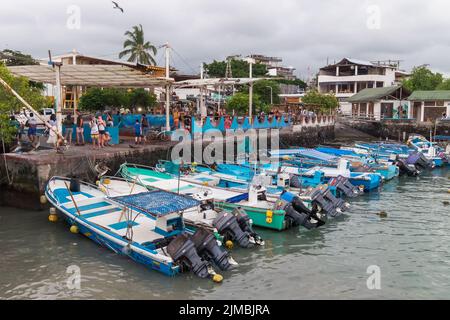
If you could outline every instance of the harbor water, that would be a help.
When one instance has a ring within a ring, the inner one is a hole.
[[[1,251],[0,274],[0,299],[330,299],[450,299],[450,206],[446,206],[446,201],[450,201],[450,169],[436,169],[417,178],[403,177],[384,184],[382,193],[373,193],[351,200],[352,207],[349,212],[320,229],[309,231],[302,229],[275,232],[259,229],[266,241],[266,246],[253,250],[235,249],[232,256],[241,264],[234,270],[223,273],[225,279],[221,285],[189,275],[183,275],[171,278],[147,269],[143,266],[101,247],[80,235],[72,234],[63,220],[53,224],[47,221],[47,212],[30,212],[4,207],[0,208],[0,245]],[[373,268],[380,271],[380,289],[369,289],[367,281]],[[80,270],[81,281],[79,289],[69,285],[73,269]],[[376,215],[385,210],[387,217]]]

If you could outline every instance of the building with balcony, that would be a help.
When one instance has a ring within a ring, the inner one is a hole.
[[[352,114],[352,104],[345,100],[366,89],[389,87],[400,84],[403,79],[409,75],[399,69],[399,61],[379,61],[371,62],[348,58],[346,58],[335,64],[329,65],[320,69],[318,76],[317,86],[320,93],[332,93],[340,100],[341,109],[344,114]]]
[[[294,73],[296,69],[292,67],[287,67],[282,65],[282,58],[276,57],[271,57],[258,54],[251,54],[250,58],[254,59],[255,63],[259,63],[265,65],[267,69],[269,76],[278,77],[289,80],[295,80],[296,78]]]

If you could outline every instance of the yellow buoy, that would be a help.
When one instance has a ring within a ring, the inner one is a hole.
[[[234,245],[232,241],[231,240],[227,240],[225,243],[226,248],[230,250],[233,249]]]
[[[212,278],[212,280],[216,283],[221,283],[223,280],[223,276],[219,274],[215,274]]]
[[[47,199],[45,195],[41,195],[40,198],[40,203],[42,204],[46,204],[47,203]]]
[[[111,180],[109,179],[104,179],[103,182],[104,185],[109,185],[111,182]]]
[[[273,211],[269,210],[267,211],[266,212],[266,217],[268,218],[272,218],[273,216]]]
[[[76,234],[80,231],[79,230],[77,226],[76,225],[72,225],[70,228],[70,232]]]
[[[51,214],[48,216],[48,220],[51,222],[57,222],[58,220],[58,216],[55,214]]]
[[[98,179],[96,182],[97,187],[98,186],[100,185],[100,181]]]
[[[272,224],[273,220],[272,218],[266,218],[266,222],[269,224]]]

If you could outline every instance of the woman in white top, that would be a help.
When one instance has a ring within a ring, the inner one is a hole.
[[[100,148],[99,137],[99,128],[97,122],[97,120],[93,117],[90,122],[91,133],[91,137],[93,145],[93,149],[96,149],[96,146],[97,144],[99,149]]]

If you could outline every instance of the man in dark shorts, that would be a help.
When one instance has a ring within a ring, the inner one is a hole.
[[[28,137],[32,145],[34,145],[35,142],[37,137],[37,122],[35,118],[33,113],[30,113],[29,118],[26,125],[28,126]]]

